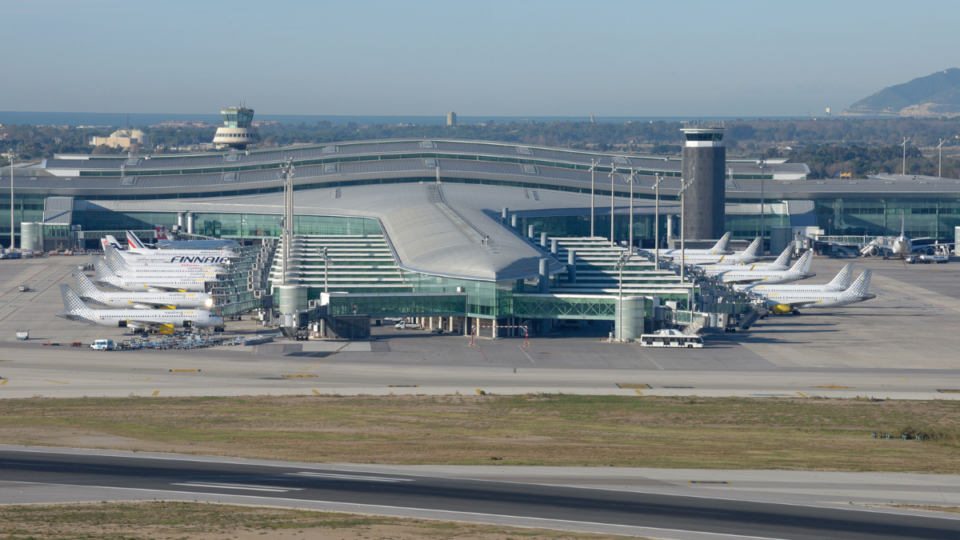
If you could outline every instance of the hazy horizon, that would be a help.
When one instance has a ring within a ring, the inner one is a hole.
[[[833,3],[816,0],[799,5],[751,1],[666,4],[613,1],[586,3],[554,1],[459,3],[386,2],[330,3],[298,1],[264,4],[247,1],[191,3],[180,1],[146,5],[107,0],[78,3],[63,0],[37,0],[27,4],[6,3],[8,42],[19,44],[15,54],[7,56],[0,91],[0,107],[10,112],[42,112],[207,115],[243,101],[263,116],[440,116],[453,109],[462,117],[602,117],[606,118],[787,117],[822,115],[826,106],[836,114],[851,104],[886,87],[956,66],[952,28],[960,13],[960,4],[940,1],[912,3],[909,10],[891,1]],[[923,26],[923,40],[905,41],[889,37]]]

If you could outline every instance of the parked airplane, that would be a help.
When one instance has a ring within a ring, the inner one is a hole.
[[[105,254],[102,258],[113,272],[119,276],[160,276],[164,277],[185,276],[200,276],[225,274],[229,271],[220,266],[206,266],[193,264],[159,263],[151,263],[133,264],[126,261],[123,256],[114,250],[110,245],[104,249]],[[94,255],[94,260],[98,257]]]
[[[715,275],[725,271],[740,268],[747,268],[751,270],[785,270],[789,268],[789,263],[793,250],[793,246],[788,246],[773,263],[765,263],[745,262],[758,259],[756,254],[759,250],[760,240],[758,237],[741,255],[735,255],[730,263],[727,258],[715,264],[698,264],[697,266],[705,271],[709,275]],[[743,262],[736,262],[741,259]]]
[[[732,232],[727,232],[711,249],[685,249],[685,256],[689,264],[690,257],[694,255],[706,255],[706,256],[731,254],[734,252],[728,249],[729,242],[732,236]],[[662,257],[679,258],[681,254],[681,249],[661,249],[658,254]],[[641,250],[652,255],[658,252],[656,250]]]
[[[718,274],[724,283],[747,284],[761,282],[769,284],[780,283],[787,283],[804,279],[817,275],[808,271],[812,261],[813,250],[809,250],[788,270],[775,271],[765,270],[750,270],[745,267],[738,267]]]
[[[107,235],[101,242],[105,252],[108,245],[112,248],[129,263],[137,264],[154,263],[183,264],[191,264],[213,266],[221,266],[230,264],[230,260],[240,256],[232,251],[170,250],[137,250],[123,249],[112,235]]]
[[[832,281],[826,284],[818,285],[786,284],[767,284],[763,283],[746,286],[744,290],[758,294],[763,294],[775,292],[834,292],[846,290],[851,285],[852,272],[855,263],[847,263],[841,270]]]
[[[121,290],[132,291],[173,292],[206,292],[208,278],[175,277],[121,277],[112,272],[102,260],[98,260],[94,265],[94,270],[97,282],[114,287]]]
[[[223,319],[206,310],[184,310],[102,309],[94,310],[87,306],[69,285],[61,284],[60,287],[65,310],[57,313],[58,317],[93,325],[131,328],[135,330],[154,331],[165,334],[172,334],[177,327],[186,328],[191,327],[206,328],[223,326]]]
[[[868,292],[872,270],[865,270],[850,287],[842,291],[787,291],[760,293],[766,297],[767,304],[771,312],[777,314],[784,314],[788,313],[799,314],[799,308],[811,308],[838,307],[868,300],[877,296]]]
[[[241,247],[239,243],[234,240],[227,239],[192,240],[190,241],[174,241],[169,239],[164,225],[156,225],[157,247],[161,249],[232,249]]]
[[[144,244],[135,234],[132,230],[127,230],[126,233],[129,249],[134,252],[139,251],[157,251],[158,248]],[[194,252],[201,251],[224,252],[228,252],[233,253],[233,250],[230,250],[218,247],[214,248],[190,247],[175,249],[170,247],[169,251],[177,251]]]
[[[106,292],[98,290],[81,270],[75,269],[73,274],[77,287],[76,291],[83,300],[101,307],[144,309],[180,309],[211,308],[214,304],[212,296],[207,293],[159,292]]]
[[[928,254],[934,254],[937,249],[942,246],[945,248],[956,243],[939,243],[920,245],[914,245],[914,242],[931,239],[931,237],[908,238],[905,234],[905,211],[902,216],[900,235],[892,240],[890,244],[883,243],[886,241],[879,238],[865,244],[854,244],[831,242],[822,242],[830,245],[847,246],[856,246],[860,251],[862,255],[878,256],[882,250],[888,250],[891,254],[902,258],[916,251],[922,251]]]

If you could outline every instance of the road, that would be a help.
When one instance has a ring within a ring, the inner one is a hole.
[[[5,447],[0,449],[0,502],[28,502],[23,488],[52,487],[61,501],[71,493],[97,492],[93,497],[116,500],[124,497],[104,494],[104,490],[144,499],[212,500],[288,506],[495,523],[517,523],[562,529],[630,534],[670,538],[721,538],[727,536],[800,540],[815,539],[873,539],[892,538],[955,539],[960,537],[960,520],[949,516],[872,511],[864,508],[738,500],[722,494],[674,495],[648,490],[605,489],[519,481],[482,480],[444,475],[374,472],[361,466],[310,465],[162,455],[140,456],[125,452],[99,456],[90,451]]]

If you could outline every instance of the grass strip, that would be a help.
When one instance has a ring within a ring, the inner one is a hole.
[[[473,540],[513,540],[521,538],[552,540],[600,540],[614,537],[557,531],[422,520],[285,509],[218,504],[152,501],[81,504],[0,506],[0,537],[11,540],[81,540],[98,539],[113,540],[210,538],[245,540],[249,539],[268,540],[305,538],[327,540],[454,540],[462,538]]]
[[[526,395],[522,396],[245,397],[241,398],[135,398],[29,399],[0,401],[0,439],[7,443],[194,453],[318,462],[660,467],[677,468],[832,470],[949,473],[960,473],[960,401],[886,401],[764,398],[719,398]],[[921,440],[901,440],[902,435],[924,434]]]

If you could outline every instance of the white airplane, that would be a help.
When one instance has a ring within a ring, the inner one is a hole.
[[[808,271],[812,261],[813,250],[808,250],[790,269],[777,271],[773,270],[750,270],[745,267],[739,267],[716,274],[726,283],[747,284],[762,282],[768,284],[787,283],[812,277],[817,275]]]
[[[904,257],[916,251],[925,251],[932,254],[941,246],[948,247],[956,243],[939,243],[920,245],[914,245],[914,242],[922,240],[928,240],[932,237],[907,238],[905,234],[905,212],[902,212],[901,230],[899,236],[893,239],[890,244],[886,244],[884,239],[879,238],[865,244],[851,244],[831,242],[823,242],[831,245],[850,246],[855,246],[860,250],[862,255],[878,256],[881,250],[887,250],[895,256]]]
[[[207,293],[157,292],[106,292],[98,290],[81,270],[75,269],[73,274],[77,287],[76,291],[83,300],[101,307],[118,308],[149,309],[185,309],[210,308],[215,305],[212,296]]]
[[[93,265],[97,283],[108,285],[118,289],[127,291],[174,292],[206,292],[208,278],[177,277],[121,277],[112,272],[103,261],[101,259]],[[215,276],[211,279],[216,280]]]
[[[197,240],[185,241],[174,241],[169,239],[164,225],[155,225],[157,238],[156,246],[160,249],[233,249],[242,247],[235,240],[227,239]]]
[[[855,263],[848,263],[841,270],[832,281],[826,284],[816,285],[788,284],[759,284],[746,286],[743,290],[760,294],[784,292],[836,292],[846,290],[851,285],[852,271]]]
[[[229,271],[219,266],[205,266],[190,264],[153,263],[133,264],[129,263],[109,245],[105,249],[105,255],[101,258],[113,272],[119,276],[156,276],[163,277],[186,276],[203,276],[225,274]],[[94,255],[94,265],[98,256]]]
[[[155,263],[182,264],[200,264],[210,266],[216,265],[220,266],[230,264],[230,259],[239,257],[239,255],[231,251],[168,250],[136,250],[124,249],[113,236],[108,235],[101,242],[106,252],[106,246],[110,246],[127,261],[134,264]]]
[[[688,263],[691,255],[706,255],[706,256],[731,254],[734,252],[727,249],[733,232],[727,232],[712,248],[706,249],[688,249],[684,250]],[[658,254],[662,257],[680,258],[681,249],[661,249]],[[656,250],[641,250],[652,255],[659,252]]]
[[[877,297],[868,291],[872,270],[865,270],[848,289],[840,291],[788,291],[761,293],[766,299],[768,307],[772,313],[779,314],[793,313],[799,314],[799,308],[812,308],[837,307],[865,301]]]
[[[218,274],[213,272],[205,272],[201,270],[196,270],[188,269],[184,272],[171,272],[160,270],[155,270],[151,267],[135,267],[132,269],[126,269],[121,266],[114,260],[99,258],[95,258],[93,262],[94,268],[102,265],[109,269],[115,275],[122,278],[132,278],[146,280],[156,279],[156,280],[179,279],[195,279],[208,282],[219,281]]]
[[[789,268],[789,263],[793,250],[793,245],[788,246],[773,263],[736,262],[738,257],[742,257],[742,260],[746,261],[750,259],[756,260],[755,254],[759,251],[760,239],[758,238],[739,256],[735,256],[731,263],[726,261],[730,259],[723,259],[723,262],[712,264],[698,264],[697,266],[705,271],[709,275],[715,275],[723,271],[732,270],[739,268],[746,268],[752,270],[785,270]]]
[[[95,310],[88,307],[72,289],[69,285],[61,284],[60,287],[65,310],[57,313],[56,316],[70,320],[98,326],[123,327],[144,331],[156,331],[163,334],[172,334],[177,327],[184,328],[194,327],[203,328],[223,326],[223,319],[206,310],[169,310],[117,309]]]
[[[748,264],[760,259],[759,251],[761,244],[761,240],[758,236],[743,252],[732,252],[724,255],[697,253],[691,255],[689,251],[682,257],[687,264],[701,265],[720,264]],[[670,256],[675,263],[680,261],[681,256],[679,252]]]

